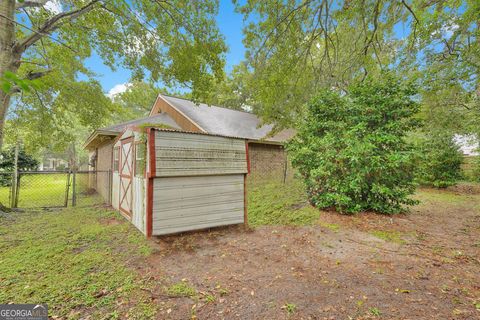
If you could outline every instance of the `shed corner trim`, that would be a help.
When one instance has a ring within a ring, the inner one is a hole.
[[[156,172],[155,149],[155,132],[153,128],[147,128],[147,135],[149,154],[149,167],[147,179],[147,193],[146,216],[146,235],[148,239],[152,236],[153,228],[153,185],[154,181],[153,180],[155,176]]]

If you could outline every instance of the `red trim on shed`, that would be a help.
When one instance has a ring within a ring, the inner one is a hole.
[[[247,174],[244,174],[244,225],[247,229],[248,227],[248,212],[247,205],[248,207],[247,194],[247,176],[250,172],[250,163],[249,156],[248,141],[245,141],[246,158],[247,166]]]
[[[151,128],[147,128],[147,133],[149,161],[149,167],[147,179],[147,193],[146,216],[146,234],[147,238],[152,237],[153,225],[153,180],[155,176],[156,167],[155,154],[155,131]]]
[[[150,157],[150,177],[155,177],[156,173],[156,166],[155,147],[155,130],[152,128],[150,128],[146,130],[149,130],[149,137]]]
[[[248,228],[248,212],[247,205],[248,207],[247,192],[247,174],[244,174],[244,224],[245,228]]]

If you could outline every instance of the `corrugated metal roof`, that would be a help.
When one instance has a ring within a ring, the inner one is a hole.
[[[199,135],[214,136],[228,138],[244,140],[246,140],[246,138],[235,136],[230,136],[205,132],[188,131],[181,129],[161,128],[152,126],[151,128],[158,131],[171,132],[175,132],[182,133]]]
[[[252,113],[213,106],[202,103],[198,105],[191,101],[184,99],[165,95],[161,95],[165,100],[197,124],[208,133],[225,136],[246,138],[250,139],[283,142],[294,136],[294,130],[285,130],[272,137],[267,137],[274,125],[266,125],[260,126],[261,122],[259,118]]]
[[[110,126],[98,129],[99,130],[115,132],[121,133],[126,127],[146,124],[161,124],[169,126],[175,129],[182,129],[178,125],[169,115],[165,113],[160,113],[162,114],[158,114],[151,116],[147,117],[133,120]]]

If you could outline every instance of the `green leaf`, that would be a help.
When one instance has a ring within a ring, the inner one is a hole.
[[[8,81],[3,81],[2,84],[2,89],[5,93],[9,93],[11,89],[12,86],[11,83],[7,82]]]

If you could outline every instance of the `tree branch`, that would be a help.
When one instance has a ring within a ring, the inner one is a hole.
[[[21,3],[16,2],[16,9],[19,9],[33,7],[43,7],[49,0],[31,0],[29,1],[27,0]]]
[[[30,80],[34,80],[40,78],[44,76],[52,71],[53,70],[49,69],[44,71],[38,72],[29,71],[26,76],[26,78]]]
[[[26,29],[35,33],[35,32],[39,32],[31,28],[26,25],[11,19],[6,16],[2,14],[0,14],[0,17],[4,18],[12,22],[13,23],[18,25]],[[53,41],[73,51],[74,52],[76,52],[76,50],[59,40],[55,38],[50,35],[46,34],[45,36],[49,38]],[[20,53],[22,52],[18,52],[16,53]],[[42,39],[41,37],[40,40]]]
[[[378,28],[378,20],[380,12],[380,0],[377,0],[375,6],[374,10],[373,25],[373,29],[371,37],[369,39],[366,44],[364,48],[364,53],[365,57],[368,53],[368,50],[371,45],[372,45],[374,38]]]
[[[417,26],[419,23],[419,21],[416,15],[412,9],[405,1],[406,0],[402,0],[402,3],[405,8],[410,12],[413,17],[415,21],[414,25],[413,26],[413,34],[414,40],[415,42],[417,37],[416,34]]]
[[[306,1],[295,7],[292,9],[278,21],[277,21],[275,25],[266,36],[263,41],[262,43],[256,51],[254,55],[254,61],[258,59],[257,58],[260,52],[266,45],[270,38],[281,24],[282,24],[292,15],[293,15],[292,20],[291,18],[290,23],[294,18],[296,12],[309,5],[311,1]]]
[[[28,48],[39,40],[45,36],[48,36],[54,31],[61,26],[64,21],[69,21],[73,20],[82,15],[85,14],[94,9],[94,5],[101,0],[93,0],[86,5],[84,7],[67,12],[64,12],[56,15],[44,23],[42,27],[26,38],[20,43],[16,44],[14,50],[18,53],[22,53]]]

